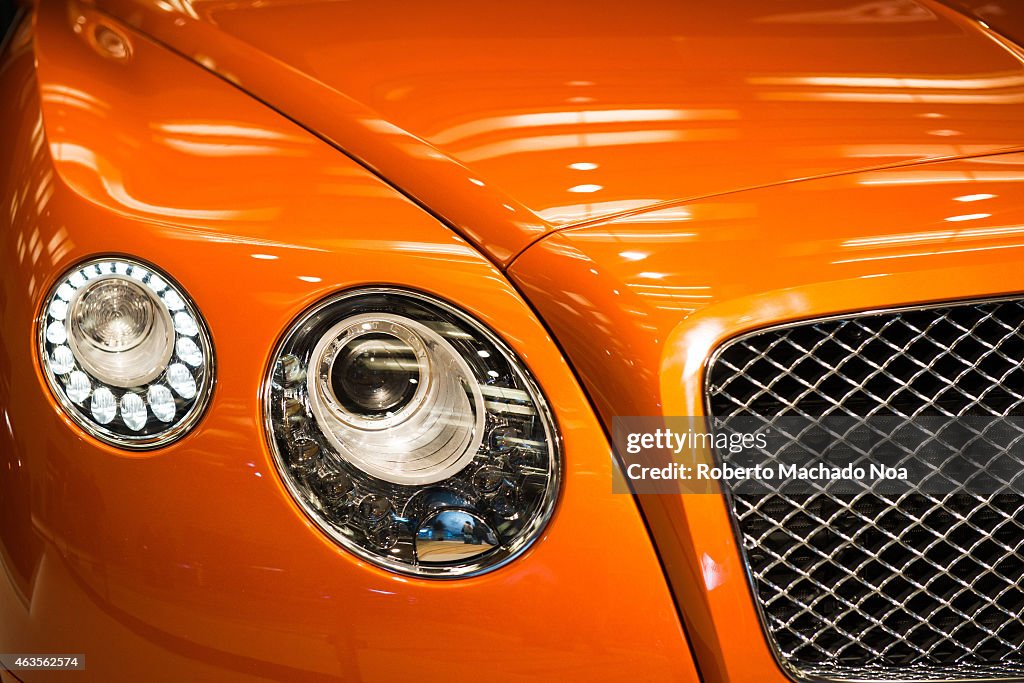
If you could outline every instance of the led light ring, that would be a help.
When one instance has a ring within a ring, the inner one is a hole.
[[[322,337],[311,354],[309,367],[329,370],[340,352],[349,342],[364,334],[379,332],[392,335],[411,347],[424,368],[414,396],[396,412],[381,418],[367,418],[355,415],[344,409],[323,377],[324,372],[309,372],[306,381],[311,410],[321,427],[325,437],[341,456],[366,473],[388,482],[409,485],[425,485],[442,481],[462,469],[474,458],[483,438],[485,413],[483,396],[467,362],[436,332],[413,320],[385,313],[372,313],[353,316],[334,325]],[[469,410],[475,416],[471,424],[466,420],[448,430],[448,438],[434,450],[414,456],[416,451],[430,446],[446,434],[444,419],[452,415],[464,414]],[[432,422],[418,424],[414,421],[429,409],[439,407],[444,413]],[[334,419],[350,427],[346,432],[329,428]],[[388,450],[392,443],[401,443],[401,450]],[[365,452],[374,453],[374,460],[361,456]],[[448,367],[436,368],[432,366],[440,362]],[[466,396],[468,387],[472,401]]]
[[[197,309],[178,284],[158,269],[131,257],[113,256],[88,260],[64,272],[46,295],[37,323],[39,351],[42,373],[59,404],[74,423],[92,436],[110,445],[131,450],[153,449],[169,444],[185,435],[202,417],[211,397],[215,373],[213,347],[206,325]],[[85,362],[73,349],[81,346],[70,339],[73,330],[64,327],[84,289],[100,281],[128,280],[144,292],[153,309],[154,320],[165,326],[171,320],[170,336],[176,342],[167,357],[168,362],[153,377],[150,369],[137,375],[148,380],[130,388],[102,382],[88,372],[103,371]],[[127,431],[119,431],[113,425],[119,414]],[[173,402],[172,411],[168,411],[168,397]]]

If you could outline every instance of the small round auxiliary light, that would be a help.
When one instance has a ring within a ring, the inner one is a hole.
[[[110,444],[129,449],[153,448],[180,438],[200,417],[212,392],[214,361],[209,333],[196,308],[180,286],[150,266],[129,258],[99,258],[83,263],[61,276],[48,295],[39,321],[39,341],[45,377],[67,414],[88,433]]]

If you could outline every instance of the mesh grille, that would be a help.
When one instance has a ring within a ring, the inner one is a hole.
[[[1005,493],[929,495],[910,493],[888,495],[867,489],[852,496],[753,494],[732,490],[729,499],[764,626],[781,662],[799,677],[870,680],[907,680],[1024,678],[1024,497]],[[860,315],[765,330],[730,342],[717,353],[708,371],[708,410],[716,418],[755,416],[768,420],[784,416],[1021,416],[1024,412],[1024,302],[993,301]],[[718,452],[719,460],[729,461],[728,452]]]

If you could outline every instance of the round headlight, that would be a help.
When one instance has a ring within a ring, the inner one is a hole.
[[[213,356],[209,334],[194,305],[171,279],[133,259],[109,258],[86,262],[62,276],[49,294],[40,321],[40,347],[46,379],[70,417],[92,435],[115,446],[135,449],[159,447],[181,436],[198,420],[209,398],[213,380]]]
[[[460,576],[499,566],[537,539],[551,513],[558,490],[560,467],[557,431],[542,395],[523,364],[493,333],[458,309],[431,297],[390,288],[345,293],[315,307],[293,325],[276,351],[265,393],[265,409],[271,445],[285,484],[309,517],[338,543],[363,558],[397,571],[421,575]]]

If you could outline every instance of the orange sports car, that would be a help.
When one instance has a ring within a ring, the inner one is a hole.
[[[0,74],[0,681],[205,681],[909,681],[1024,680],[1024,496],[1012,488],[1024,457],[970,420],[1011,421],[1024,416],[1024,11],[1011,0],[836,0],[441,3],[346,0],[7,0]],[[944,488],[895,491],[843,474],[846,489],[749,488],[728,473],[774,465],[764,442],[673,443],[669,430],[629,431],[682,418],[721,430],[729,419],[756,419],[758,439],[783,420],[853,420],[823,440],[861,454],[860,429],[876,420],[942,419],[942,461],[907,448],[884,471],[943,475]],[[649,467],[632,455],[666,437],[674,455],[717,473],[702,491],[646,476],[686,479],[687,466]],[[978,465],[979,442],[1011,465]]]

